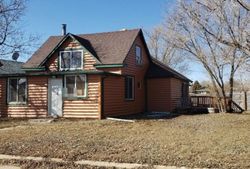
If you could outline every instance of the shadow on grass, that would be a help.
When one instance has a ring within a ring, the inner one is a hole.
[[[184,115],[200,115],[204,114],[204,115],[209,113],[207,109],[207,108],[198,107],[194,107],[192,108],[188,108],[176,109],[172,112],[148,112],[140,113],[136,114],[128,115],[115,116],[114,118],[117,118],[129,120],[150,120],[171,119]]]
[[[168,112],[145,112],[143,113],[134,114],[130,115],[125,115],[113,117],[116,118],[126,119],[133,120],[153,120],[166,119],[170,119],[178,117],[180,115]]]

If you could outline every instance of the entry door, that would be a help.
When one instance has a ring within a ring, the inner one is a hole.
[[[48,92],[49,100],[48,99],[49,105],[48,103],[49,115],[52,116],[57,116],[61,117],[62,115],[62,83],[62,79],[49,79],[49,88]]]

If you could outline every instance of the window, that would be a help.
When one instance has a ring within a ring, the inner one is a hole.
[[[182,83],[181,90],[181,96],[185,98],[188,97],[188,93],[189,93],[188,89],[189,87],[188,83]]]
[[[129,100],[133,100],[134,98],[134,77],[127,76],[125,79],[125,99]]]
[[[65,89],[64,96],[67,97],[86,97],[87,83],[86,79],[86,75],[76,75],[78,76],[72,75],[69,75],[65,76],[65,82],[64,87],[65,85],[64,91]]]
[[[78,50],[74,50],[72,51],[61,51],[60,54],[60,70],[70,70],[81,69],[83,66],[83,52]]]
[[[8,81],[8,103],[26,103],[27,97],[27,85],[26,78],[9,78]]]
[[[138,46],[136,46],[136,63],[137,65],[141,65],[142,63],[142,59],[141,48]]]

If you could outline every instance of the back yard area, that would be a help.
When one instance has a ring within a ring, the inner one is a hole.
[[[6,130],[0,130],[0,154],[62,158],[69,161],[69,164],[52,164],[48,162],[33,164],[31,162],[0,160],[0,164],[18,164],[27,168],[45,168],[49,167],[64,168],[81,168],[81,166],[77,166],[70,163],[70,161],[83,159],[90,160],[136,163],[145,163],[155,165],[218,168],[250,168],[250,114],[246,113],[241,115],[231,114],[182,115],[174,118],[161,120],[139,120],[134,123],[122,122],[117,122],[105,120],[99,121],[73,120],[61,120],[47,124],[29,124],[25,121],[12,121],[0,120],[0,128],[8,127],[12,124],[24,126]]]

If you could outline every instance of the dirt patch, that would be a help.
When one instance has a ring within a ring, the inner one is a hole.
[[[201,168],[250,168],[249,158],[250,160],[250,115],[220,114],[209,114],[207,115],[179,116],[179,117],[159,121],[155,120],[148,120],[131,123],[125,123],[102,120],[104,121],[60,121],[55,123],[30,126],[23,128],[14,128],[11,132],[5,131],[0,131],[0,154],[6,154],[29,156],[36,156],[60,158],[68,160],[79,160],[83,159],[88,160],[119,162],[130,163],[145,163],[155,165],[198,167]]]

